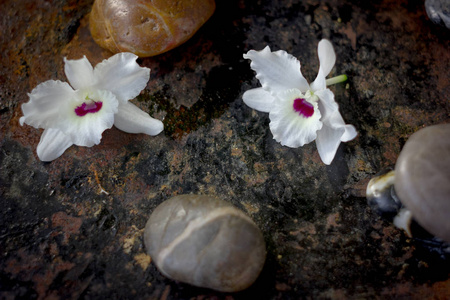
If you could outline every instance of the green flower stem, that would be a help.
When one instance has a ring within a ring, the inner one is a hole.
[[[332,78],[326,79],[326,86],[327,86],[343,82],[347,80],[348,79],[346,75],[344,74]]]

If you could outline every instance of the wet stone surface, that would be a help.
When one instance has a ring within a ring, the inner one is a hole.
[[[42,131],[17,123],[21,115],[20,105],[28,100],[27,95],[38,83],[51,79],[66,81],[63,70],[63,56],[73,59],[86,55],[93,65],[112,55],[95,44],[89,34],[87,19],[93,1],[6,1],[2,6],[0,82],[0,291],[2,299],[63,299],[68,298],[107,299],[262,299],[412,297],[450,297],[449,263],[374,214],[366,204],[365,189],[370,178],[386,166],[393,165],[406,139],[420,128],[449,121],[449,30],[431,23],[421,1],[235,1],[218,0],[215,14],[189,41],[168,53],[137,61],[152,70],[147,88],[132,102],[164,122],[165,131],[156,137],[128,134],[113,128],[104,132],[101,144],[90,148],[72,146],[58,159],[50,163],[39,162],[35,151]],[[262,230],[267,246],[267,260],[260,277],[248,290],[233,294],[214,292],[169,280],[160,274],[145,251],[142,234],[147,219],[157,205],[175,195],[189,193],[216,195],[247,213]],[[242,92],[259,85],[242,53],[270,45],[273,50],[284,49],[300,59],[304,76],[311,82],[318,70],[317,44],[322,37],[330,39],[336,51],[337,61],[331,75],[347,74],[349,81],[332,87],[344,119],[359,130],[357,139],[341,145],[332,164],[327,167],[321,162],[314,143],[295,149],[284,147],[274,141],[270,132],[268,114],[254,111],[241,102]]]

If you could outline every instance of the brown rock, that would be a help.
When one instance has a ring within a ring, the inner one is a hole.
[[[96,0],[90,15],[90,30],[93,38],[100,46],[114,52],[131,52],[142,57],[154,56],[172,49],[183,43],[193,36],[198,29],[208,20],[215,10],[215,0],[184,0],[180,1],[172,0],[141,1],[129,0]]]

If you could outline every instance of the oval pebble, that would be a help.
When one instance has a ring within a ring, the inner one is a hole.
[[[394,188],[401,201],[412,213],[412,214],[419,224],[431,233],[445,241],[450,242],[450,124],[443,124],[426,127],[411,135],[405,144],[396,162]]]
[[[89,22],[91,34],[96,43],[114,53],[123,52],[131,52],[141,57],[153,56],[171,50],[191,38],[195,33],[211,16],[215,9],[215,0],[146,0],[142,1],[130,0],[96,0],[90,13]]]
[[[261,232],[254,222],[245,214],[230,204],[215,197],[198,195],[179,195],[168,200],[159,205],[151,215],[145,227],[144,240],[147,250],[160,272],[172,279],[198,286],[226,292],[240,291],[248,287],[256,280],[264,265],[266,254],[265,243]]]

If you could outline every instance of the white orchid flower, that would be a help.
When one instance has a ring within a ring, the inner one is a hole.
[[[65,60],[65,73],[70,85],[65,82],[50,80],[40,84],[29,94],[29,101],[22,105],[23,116],[19,119],[21,126],[25,123],[36,128],[45,128],[36,150],[41,161],[51,161],[62,155],[67,148],[74,144],[80,146],[90,147],[100,143],[103,131],[114,125],[121,130],[131,133],[144,133],[150,135],[158,135],[163,129],[163,123],[151,117],[128,100],[135,98],[146,86],[150,76],[150,69],[138,65],[136,61],[137,56],[131,53],[119,53],[96,65],[94,69],[86,57],[78,60]]]
[[[341,142],[346,142],[356,137],[357,133],[353,125],[346,125],[339,111],[338,106],[334,99],[334,94],[328,89],[327,85],[345,81],[347,77],[343,75],[327,80],[325,78],[334,66],[336,58],[332,45],[328,40],[323,39],[319,42],[318,51],[320,66],[316,79],[310,85],[303,76],[300,69],[300,63],[296,58],[284,51],[271,52],[268,46],[261,51],[250,50],[244,57],[251,60],[251,67],[256,73],[256,77],[260,82],[262,87],[249,90],[243,94],[243,100],[247,105],[256,110],[269,113],[270,122],[269,126],[275,140],[285,146],[292,147],[300,147],[315,140],[320,157],[325,164],[329,165],[332,161]]]

